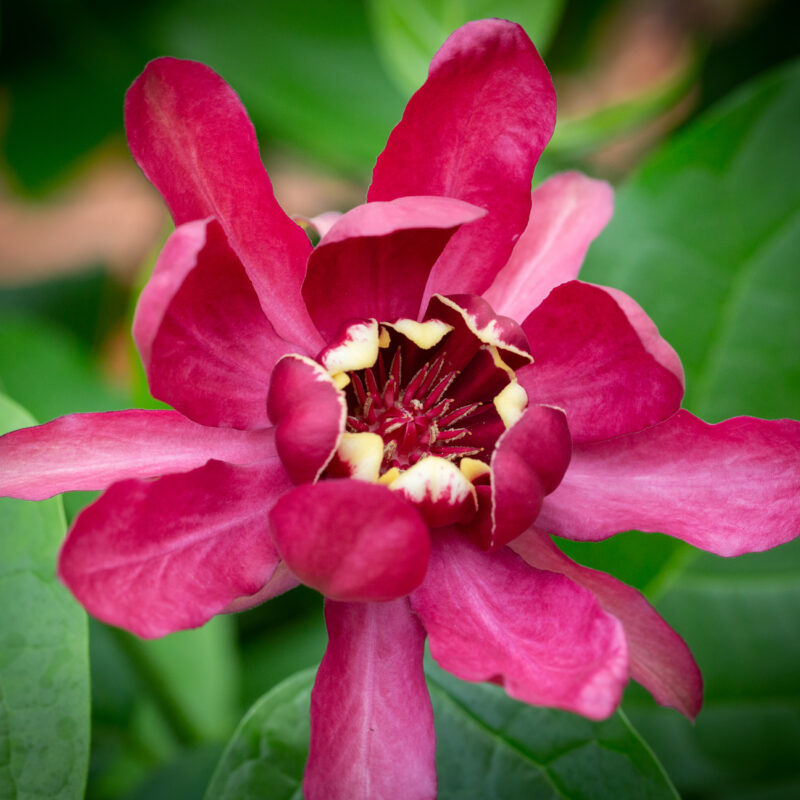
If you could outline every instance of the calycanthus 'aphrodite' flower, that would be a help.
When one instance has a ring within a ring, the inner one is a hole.
[[[575,173],[556,175],[530,195],[532,170],[555,125],[555,100],[548,72],[521,27],[495,20],[467,24],[446,41],[377,162],[367,203],[336,219],[320,219],[318,247],[276,204],[247,114],[231,89],[203,64],[169,59],[153,61],[127,94],[126,121],[132,154],[168,202],[177,227],[165,246],[137,309],[133,332],[154,394],[176,409],[72,415],[0,439],[2,493],[37,500],[65,490],[105,488],[105,493],[78,516],[61,550],[59,575],[92,614],[147,638],[201,625],[215,614],[245,609],[303,582],[325,594],[329,644],[313,690],[311,740],[304,787],[307,798],[389,797],[423,798],[435,796],[433,718],[421,667],[425,637],[438,664],[464,680],[500,682],[512,697],[601,719],[612,712],[630,675],[661,702],[693,718],[701,706],[701,676],[686,645],[636,590],[566,558],[547,534],[594,541],[631,528],[668,533],[714,553],[731,555],[773,547],[797,535],[800,423],[739,418],[709,426],[679,408],[684,384],[680,361],[638,305],[620,292],[575,281],[586,249],[611,216],[610,187]]]

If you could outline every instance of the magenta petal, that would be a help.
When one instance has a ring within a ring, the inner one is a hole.
[[[354,208],[336,222],[310,257],[303,295],[314,323],[328,342],[333,338],[348,319],[370,317],[383,321],[394,321],[399,318],[418,319],[422,296],[432,266],[459,226],[485,216],[485,211],[458,200],[444,197],[404,197],[388,202],[374,202]]]
[[[545,406],[530,406],[518,421],[501,436],[491,460],[491,525],[486,524],[489,520],[478,520],[486,526],[476,538],[474,529],[470,530],[472,537],[485,549],[498,547],[506,544],[525,531],[534,521],[539,513],[545,495],[553,491],[562,479],[570,460],[572,444],[566,418],[561,410]]]
[[[239,598],[257,593],[269,580],[280,560],[269,537],[267,513],[274,502],[291,484],[276,459],[270,464],[245,467],[214,461],[192,472],[165,476],[155,481],[129,480],[116,483],[78,516],[61,549],[58,575],[87,610],[97,618],[148,638],[202,625]]]
[[[14,431],[0,438],[0,495],[39,500],[67,491],[103,489],[115,482],[126,479],[150,477],[195,469],[212,459],[244,464],[260,462],[275,457],[274,431],[270,429],[250,432],[204,427],[171,410],[131,410],[105,413],[77,414],[63,417],[43,425]]]
[[[565,410],[573,439],[577,442],[604,439],[642,429],[666,419],[679,408],[683,390],[680,380],[648,352],[622,310],[606,291],[598,287],[572,280],[555,288],[540,306],[527,317],[522,326],[529,340],[534,363],[519,370],[517,376],[531,402],[553,404]]]
[[[560,573],[591,591],[597,598],[604,610],[616,617],[623,625],[628,645],[631,676],[649,690],[660,704],[674,708],[691,719],[695,718],[701,708],[703,691],[701,674],[689,649],[683,640],[664,620],[640,592],[605,573],[581,566],[562,553],[546,534],[532,528],[512,543],[512,548],[533,567]]]
[[[427,81],[410,100],[403,117],[391,135],[375,167],[368,200],[388,200],[407,195],[439,195],[460,199],[490,211],[485,219],[463,228],[455,235],[431,273],[426,294],[482,293],[510,256],[514,243],[527,225],[531,199],[530,185],[534,168],[555,124],[556,101],[550,77],[534,46],[520,26],[500,20],[484,20],[466,24],[451,35],[433,59]]]
[[[169,304],[187,276],[195,267],[200,253],[206,247],[207,235],[210,219],[203,219],[189,222],[179,226],[170,234],[159,255],[150,278],[144,287],[138,301],[133,324],[133,337],[145,369],[149,368],[153,341],[160,327]]]
[[[211,220],[205,223],[189,223],[176,230],[168,242],[140,299],[134,324],[134,331],[145,365],[152,393],[188,417],[203,424],[248,429],[268,426],[266,399],[271,369],[280,357],[299,348],[282,340],[264,315],[253,287],[239,260],[230,248],[218,223]],[[203,226],[201,238],[196,235],[199,224]]]
[[[219,220],[231,245],[245,266],[267,315],[282,338],[304,345],[310,352],[322,345],[302,303],[300,290],[311,246],[304,232],[282,210],[275,200],[270,182],[261,162],[255,131],[237,95],[213,70],[200,63],[163,57],[150,63],[129,89],[125,106],[126,129],[132,154],[145,173],[163,195],[177,224],[213,216]]]
[[[436,797],[435,740],[432,710],[422,667],[425,633],[417,618],[410,611],[407,600],[379,604],[325,602],[325,615],[329,636],[328,648],[317,673],[311,701],[311,738],[303,786],[305,800],[352,800],[356,798],[402,798],[406,800],[431,800]]]
[[[727,557],[768,549],[795,538],[800,531],[800,423],[789,420],[768,421],[747,417],[733,418],[713,426],[682,410],[668,420],[652,428],[615,439],[576,446],[567,474],[558,489],[546,499],[536,526],[550,533],[577,540],[598,540],[629,529],[667,533],[698,547]]]
[[[532,704],[554,706],[596,719],[607,717],[617,706],[628,675],[627,649],[622,624],[601,609],[592,593],[563,576],[530,567],[506,547],[486,554],[461,537],[442,530],[435,538],[425,582],[411,595],[411,604],[427,630],[432,656],[441,666],[463,680],[497,682],[504,686],[509,695]]]
[[[577,172],[566,172],[552,176],[534,191],[529,222],[516,244],[508,262],[500,271],[484,296],[497,313],[522,321],[541,303],[554,287],[577,277],[589,246],[607,224],[613,212],[613,190],[607,182],[591,179]]]
[[[220,613],[236,613],[250,609],[286,592],[297,587],[300,583],[283,561],[279,561],[271,577],[264,586],[255,593],[238,597],[232,601]]]
[[[291,570],[301,581],[334,600],[389,600],[406,595],[420,584],[425,573],[430,547],[428,528],[415,508],[384,486],[347,479],[337,479],[297,487],[282,497],[269,515],[273,538],[279,552]]]
[[[625,293],[613,287],[599,286],[613,298],[627,316],[628,320],[635,330],[647,351],[663,366],[672,372],[677,378],[685,388],[685,376],[679,356],[672,346],[661,336],[657,327],[644,310],[635,300]]]
[[[267,402],[268,415],[275,425],[276,448],[293,482],[300,483],[316,480],[334,455],[340,435],[344,429],[347,409],[344,398],[325,369],[315,362],[302,356],[290,355],[280,360],[273,371]]]

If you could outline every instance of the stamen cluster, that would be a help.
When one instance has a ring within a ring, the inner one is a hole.
[[[461,457],[479,455],[484,448],[471,444],[455,444],[468,435],[470,425],[491,406],[485,402],[460,403],[448,393],[459,375],[456,370],[447,368],[446,352],[442,352],[418,369],[406,381],[402,350],[397,348],[388,367],[385,349],[380,349],[375,366],[349,374],[347,431],[352,432],[374,432],[384,440],[384,456],[381,473],[394,467],[404,469],[431,455],[454,461]]]

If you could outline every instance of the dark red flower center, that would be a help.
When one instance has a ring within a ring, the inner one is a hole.
[[[372,432],[380,435],[384,443],[384,456],[382,472],[394,467],[402,469],[417,463],[423,457],[431,455],[451,460],[480,454],[482,447],[459,442],[469,435],[470,425],[489,410],[489,403],[477,401],[461,405],[447,393],[459,375],[454,369],[447,370],[445,353],[420,368],[409,379],[404,381],[401,350],[396,349],[387,370],[384,350],[380,350],[376,366],[349,375],[352,389],[348,401],[347,430],[351,432]]]

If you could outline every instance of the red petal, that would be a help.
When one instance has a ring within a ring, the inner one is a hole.
[[[273,429],[250,432],[205,427],[190,421],[174,411],[165,410],[131,411],[69,415],[40,426],[14,431],[0,438],[0,495],[39,500],[67,491],[104,489],[112,483],[126,479],[150,477],[195,469],[213,459],[243,464],[259,462],[276,457]]]
[[[589,246],[607,224],[613,212],[613,190],[607,182],[591,179],[577,172],[565,172],[551,177],[533,192],[531,213],[528,224],[515,246],[508,263],[500,270],[484,297],[498,313],[523,321],[547,296],[554,287],[577,277]]]
[[[178,630],[200,626],[242,596],[254,595],[267,583],[280,560],[269,538],[267,512],[290,482],[276,459],[272,464],[244,467],[214,461],[192,472],[166,476],[155,481],[129,480],[112,485],[99,499],[80,514],[62,547],[59,565],[60,577],[90,613],[109,624],[123,627],[143,637],[157,637]]]
[[[422,295],[432,266],[458,227],[486,215],[485,211],[460,201],[442,197],[404,197],[387,203],[377,202],[356,207],[338,220],[310,257],[303,295],[314,323],[328,342],[333,338],[348,319],[370,317],[383,321],[394,321],[401,317],[415,319],[419,317]]]
[[[208,425],[252,428],[267,427],[266,398],[270,374],[275,363],[284,354],[297,351],[298,347],[282,340],[264,315],[253,287],[239,260],[230,248],[218,223],[212,221],[188,223],[175,231],[164,248],[151,278],[140,298],[134,323],[134,330],[153,394],[195,421]]]
[[[681,382],[649,354],[621,309],[603,289],[572,280],[555,288],[541,305],[527,317],[522,327],[529,340],[535,363],[519,370],[517,376],[531,402],[553,404],[565,410],[573,439],[577,442],[604,439],[648,427],[666,419],[679,408],[683,390]]]
[[[309,800],[351,800],[355,798],[402,798],[406,800],[431,800],[436,797],[435,740],[432,710],[422,668],[425,632],[417,619],[411,612],[405,599],[387,603],[348,603],[326,602],[325,613],[329,636],[328,648],[318,671],[311,699],[311,739],[303,786],[304,796]]]
[[[681,386],[685,387],[685,376],[679,356],[671,345],[661,336],[657,327],[644,310],[635,300],[625,293],[613,287],[599,286],[614,299],[626,315],[629,321],[639,336],[645,349],[663,366],[672,372],[680,382]]]
[[[789,420],[768,421],[747,417],[734,418],[715,425],[707,424],[682,410],[668,420],[647,430],[615,439],[576,446],[567,474],[558,489],[546,499],[537,526],[554,534],[578,540],[600,540],[618,532],[634,529],[671,535],[725,557],[766,550],[795,538],[800,531],[800,423]]]
[[[554,490],[561,480],[569,463],[572,445],[565,415],[559,409],[543,406],[530,406],[516,423],[501,435],[491,459],[491,486],[478,486],[479,509],[475,519],[463,526],[463,530],[482,549],[489,550],[509,543],[532,525],[539,513],[545,495]]]
[[[339,437],[344,429],[347,409],[344,398],[325,369],[315,362],[302,356],[290,355],[280,360],[275,367],[269,389],[267,404],[268,415],[275,425],[276,447],[287,471],[296,484],[316,480],[334,455]]]
[[[339,600],[390,600],[407,594],[419,585],[424,575],[430,547],[428,530],[420,515],[412,506],[383,486],[349,479],[338,479],[300,486],[282,497],[270,514],[273,539],[282,557],[301,581],[331,598]]]
[[[464,680],[502,683],[509,695],[532,704],[558,707],[598,720],[612,714],[618,703],[628,675],[627,650],[621,623],[603,611],[591,593],[563,576],[529,567],[506,547],[486,554],[458,535],[442,531],[436,536],[425,581],[411,596],[411,604],[427,630],[432,657],[445,669]]]
[[[531,525],[540,511],[543,498],[557,487],[564,475],[570,460],[572,444],[565,414],[558,409],[544,406],[529,406],[518,421],[501,436],[491,460],[492,482],[492,515],[493,525],[490,546],[497,547],[513,540]]]
[[[591,591],[598,598],[602,608],[622,622],[628,644],[631,676],[649,690],[659,703],[676,709],[691,719],[695,718],[702,704],[702,677],[689,649],[683,640],[661,617],[640,592],[605,573],[584,567],[571,560],[559,550],[546,534],[532,528],[512,543],[512,548],[533,567],[560,573]]]
[[[126,129],[132,154],[145,173],[163,195],[177,224],[213,216],[217,218],[252,280],[266,315],[284,339],[302,344],[311,352],[322,345],[302,303],[300,290],[311,245],[302,229],[286,216],[274,198],[271,184],[263,167],[253,127],[237,95],[213,70],[200,63],[163,57],[150,63],[129,89],[125,106]]]
[[[486,218],[458,232],[432,271],[426,294],[482,293],[509,258],[514,243],[526,226],[530,209],[530,185],[534,168],[555,124],[555,96],[549,74],[522,27],[499,19],[470,22],[457,30],[444,44],[432,61],[427,81],[412,98],[375,167],[368,200],[387,200],[406,195],[437,195],[458,198],[490,211]]]

